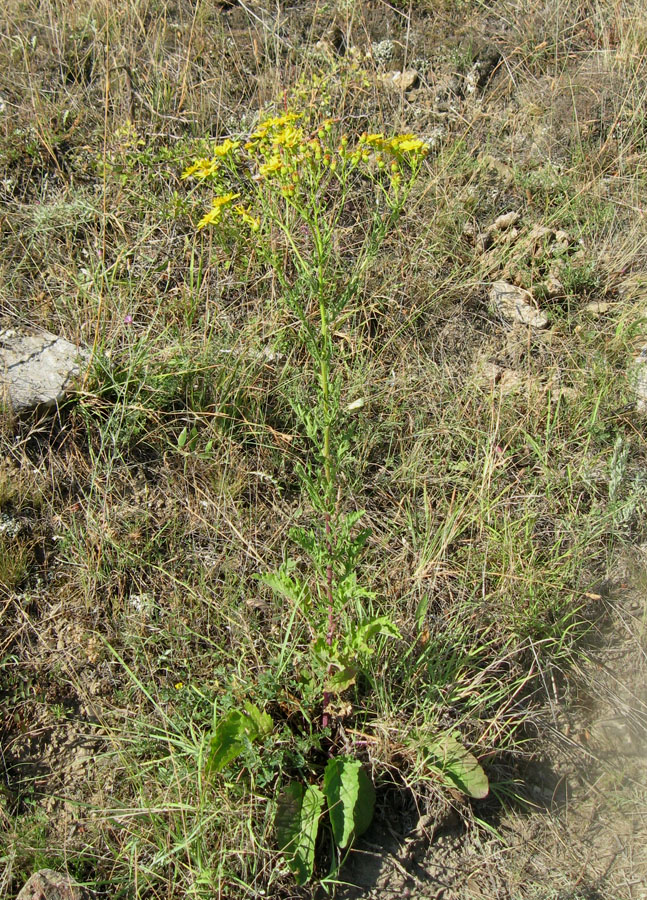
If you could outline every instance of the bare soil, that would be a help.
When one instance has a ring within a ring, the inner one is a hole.
[[[472,826],[457,825],[458,815],[435,821],[432,815],[417,818],[413,805],[408,809],[409,823],[401,811],[390,807],[353,854],[344,873],[356,887],[340,893],[349,898],[421,897],[442,900],[642,900],[647,897],[647,610],[645,599],[647,572],[647,546],[632,549],[601,589],[600,622],[594,633],[588,660],[562,684],[552,683],[547,691],[552,696],[530,758],[515,771],[518,800],[496,809],[489,803],[474,807]]]

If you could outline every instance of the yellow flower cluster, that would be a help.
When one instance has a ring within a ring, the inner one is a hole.
[[[428,153],[428,148],[424,141],[416,137],[412,134],[397,135],[386,139],[382,133],[376,134],[363,134],[360,138],[359,143],[360,147],[368,147],[376,152],[385,153],[395,156],[406,154],[412,156],[418,156],[425,157]]]
[[[332,122],[328,120],[321,123],[315,136],[307,133],[306,129],[296,124],[304,115],[300,113],[287,113],[282,116],[274,117],[264,120],[252,134],[245,147],[258,166],[258,180],[266,180],[276,179],[280,184],[281,193],[286,197],[294,194],[297,186],[304,178],[307,172],[321,166],[335,170],[337,166],[337,162],[331,149],[324,146],[326,136],[332,131]]]
[[[240,141],[231,141],[228,137],[225,141],[213,148],[213,156],[211,159],[203,158],[199,159],[182,173],[181,178],[186,179],[193,177],[198,178],[202,180],[215,175],[220,171],[222,160],[231,155],[237,150],[240,145]]]
[[[230,206],[233,200],[241,196],[237,193],[229,193],[225,195],[215,197],[212,201],[212,209],[207,212],[202,218],[196,227],[200,230],[208,225],[215,224],[219,222],[222,217],[223,211],[226,207]]]
[[[395,198],[399,196],[403,173],[408,170],[414,177],[422,161],[428,154],[428,148],[424,141],[412,134],[403,134],[387,137],[382,133],[364,134],[352,144],[348,137],[333,139],[333,120],[325,120],[313,129],[311,123],[305,121],[303,113],[289,112],[283,115],[264,119],[252,133],[240,152],[241,142],[227,139],[214,148],[212,157],[199,159],[186,169],[181,178],[195,177],[202,180],[219,174],[216,184],[251,185],[273,184],[283,197],[315,196],[323,182],[335,173],[341,181],[360,164],[366,167],[370,177],[376,178],[376,171],[387,170],[389,184]],[[260,229],[260,219],[253,214],[251,207],[231,203],[241,195],[230,193],[215,198],[210,209],[197,224],[199,229],[221,222],[224,210],[231,206],[233,213],[254,232]]]
[[[200,179],[204,179],[217,173],[220,168],[220,164],[218,160],[214,159],[200,158],[183,172],[181,176],[182,179],[187,179],[191,177],[195,177]]]
[[[292,123],[302,118],[304,114],[298,113],[287,113],[279,117],[272,117],[264,120],[250,137],[249,141],[245,145],[245,149],[250,151],[256,149],[259,145],[268,140],[276,141],[276,136],[273,134],[290,129],[294,132],[300,132],[300,129],[291,128]]]

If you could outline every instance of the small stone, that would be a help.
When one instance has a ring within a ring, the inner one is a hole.
[[[42,869],[32,875],[18,894],[16,900],[87,900],[89,893],[79,885],[75,883],[67,873],[60,873],[50,869]]]
[[[397,89],[405,92],[414,89],[419,84],[419,75],[417,71],[413,69],[409,69],[401,72],[397,72],[393,75],[392,82]]]
[[[492,286],[489,297],[492,308],[504,319],[538,329],[546,328],[549,319],[544,313],[536,308],[533,297],[528,291],[503,281],[496,281]]]
[[[503,237],[503,243],[509,245],[515,242],[519,235],[519,231],[516,227],[512,227],[506,231]]]
[[[542,251],[545,245],[554,235],[554,230],[546,226],[536,224],[532,227],[527,239],[530,250],[533,255],[536,255]]]
[[[497,382],[498,389],[503,396],[513,393],[519,390],[523,383],[523,379],[521,373],[507,369],[502,372],[500,377]]]
[[[45,331],[8,329],[0,331],[0,404],[5,403],[15,414],[36,408],[53,408],[65,399],[75,378],[81,374],[82,364],[90,358],[88,352],[60,337]]]
[[[584,312],[595,318],[596,318],[610,311],[616,304],[604,301],[594,301],[587,304],[584,308]]]
[[[502,231],[507,229],[518,221],[520,217],[520,213],[517,211],[511,211],[511,212],[498,216],[492,224],[490,225],[488,230],[498,231]]]
[[[560,279],[553,274],[549,274],[543,285],[546,296],[551,299],[564,295],[565,291],[564,287]]]
[[[480,381],[486,386],[492,387],[498,382],[504,370],[501,366],[494,362],[490,361],[487,361],[476,365]]]

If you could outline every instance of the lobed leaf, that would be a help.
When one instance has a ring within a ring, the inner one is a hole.
[[[271,733],[273,726],[272,718],[267,714],[260,711],[257,706],[249,702],[245,706],[246,713],[239,710],[231,710],[215,724],[210,743],[210,749],[205,769],[207,775],[219,772],[237,757],[244,749],[246,741],[252,742]]]

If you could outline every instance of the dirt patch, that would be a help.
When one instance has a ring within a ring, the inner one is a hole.
[[[647,899],[647,604],[644,597],[647,578],[647,546],[643,544],[617,565],[607,586],[589,659],[561,686],[551,683],[553,699],[542,727],[537,751],[516,773],[516,783],[507,786],[525,798],[506,809],[475,808],[472,825],[458,824],[459,815],[450,813],[435,823],[431,816],[417,817],[413,804],[406,813],[391,808],[354,851],[342,874],[354,886],[339,893],[344,898],[418,897],[439,900],[632,900]]]

